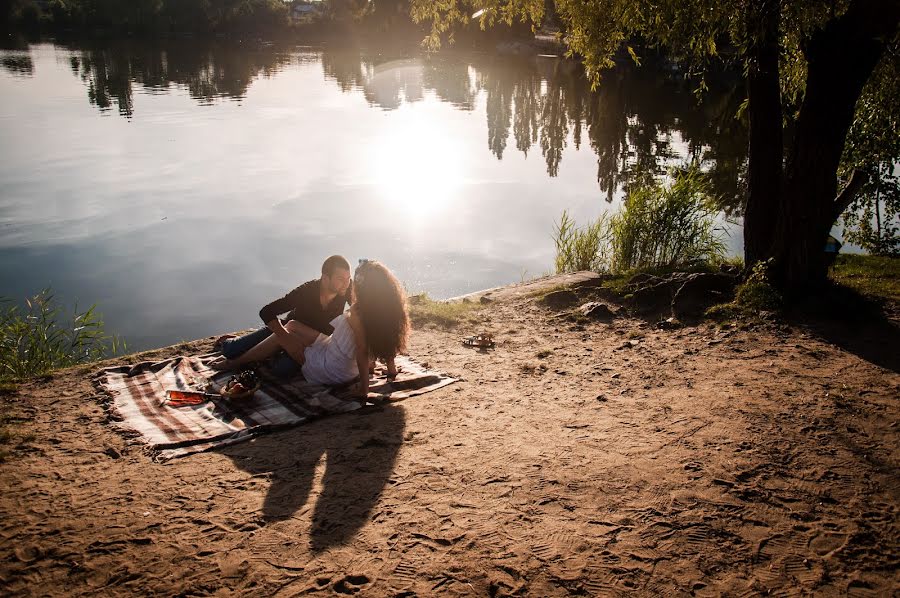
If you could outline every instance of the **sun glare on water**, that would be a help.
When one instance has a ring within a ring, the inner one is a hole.
[[[420,104],[402,114],[393,114],[390,122],[370,146],[373,184],[378,198],[388,207],[416,220],[434,216],[457,200],[462,189],[463,181],[461,147],[454,140],[454,133],[437,115],[431,114]]]

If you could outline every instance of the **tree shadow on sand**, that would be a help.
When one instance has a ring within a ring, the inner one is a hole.
[[[788,321],[805,329],[826,341],[873,364],[896,373],[900,373],[900,353],[896,350],[900,343],[900,328],[896,323],[896,314],[890,315],[890,310],[896,310],[895,306],[866,297],[854,290],[840,285],[830,284],[817,296],[804,302],[789,316]]]
[[[270,435],[222,451],[240,468],[255,475],[266,475],[272,482],[263,505],[263,518],[268,522],[288,519],[305,506],[313,488],[316,466],[324,456],[326,464],[321,493],[314,507],[310,536],[310,547],[315,553],[349,542],[369,519],[369,515],[390,478],[404,436],[405,416],[403,409],[393,404],[326,418],[280,433]]]

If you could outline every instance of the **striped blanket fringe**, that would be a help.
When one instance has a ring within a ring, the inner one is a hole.
[[[160,461],[234,444],[261,434],[291,427],[324,416],[357,410],[366,405],[403,399],[434,390],[452,383],[457,379],[430,370],[404,355],[396,359],[401,372],[396,380],[388,381],[383,367],[376,368],[367,401],[352,396],[352,386],[328,387],[311,384],[300,378],[286,383],[273,377],[261,367],[262,385],[252,396],[240,399],[213,398],[197,405],[174,407],[167,403],[166,390],[205,390],[209,385],[212,392],[219,392],[234,372],[213,371],[208,365],[219,353],[182,357],[110,368],[98,372],[94,383],[109,397],[108,408],[113,426],[145,446],[152,457]]]

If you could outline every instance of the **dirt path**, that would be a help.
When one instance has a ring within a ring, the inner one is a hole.
[[[493,331],[500,346],[486,353],[464,347],[457,332],[416,331],[410,353],[431,366],[464,378],[461,383],[386,408],[334,417],[221,450],[157,464],[110,429],[86,368],[24,385],[12,400],[31,418],[29,446],[0,465],[0,589],[5,594],[177,595],[238,594],[289,596],[304,594],[380,596],[483,595],[759,595],[889,595],[898,591],[900,556],[900,444],[898,440],[900,377],[890,355],[898,347],[896,330],[844,330],[858,340],[890,344],[863,358],[796,325],[761,324],[745,329],[721,329],[708,324],[665,332],[633,318],[578,326],[556,317],[524,292],[500,297],[480,313],[476,331]],[[210,346],[205,341],[160,351],[153,358]]]

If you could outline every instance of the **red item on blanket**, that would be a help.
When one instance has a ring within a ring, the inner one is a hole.
[[[168,405],[174,407],[191,406],[201,404],[213,398],[221,398],[221,396],[216,394],[197,391],[168,390],[166,393]]]

